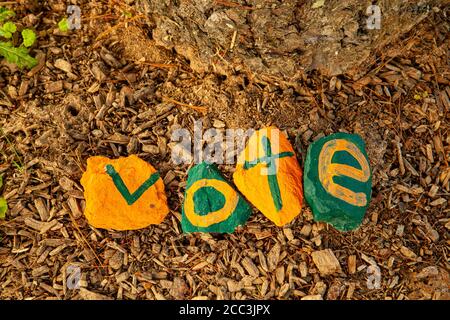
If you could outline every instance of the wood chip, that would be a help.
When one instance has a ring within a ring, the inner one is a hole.
[[[45,89],[47,93],[55,93],[59,92],[63,90],[64,85],[62,80],[57,81],[48,83],[45,85]]]
[[[80,288],[79,293],[80,298],[86,300],[113,300],[113,298],[106,296],[102,294],[97,293],[90,291],[85,288]]]
[[[74,218],[74,219],[78,219],[82,216],[82,212],[79,207],[76,198],[70,196],[67,202],[67,203]]]
[[[439,206],[445,204],[447,201],[447,199],[443,198],[439,198],[435,200],[430,203],[431,206]]]
[[[56,68],[57,68],[67,73],[71,73],[72,72],[72,68],[71,64],[67,61],[63,59],[57,59],[54,64]]]
[[[26,225],[38,231],[42,234],[47,232],[49,230],[54,227],[58,224],[57,220],[53,220],[49,222],[41,222],[36,220],[32,218],[25,218],[24,221],[25,225]]]
[[[288,228],[283,228],[283,232],[286,237],[289,240],[287,241],[292,241],[294,239],[294,235],[293,234],[292,229]]]
[[[253,262],[249,257],[246,257],[242,260],[242,264],[250,276],[257,277],[259,276],[259,271],[255,264]]]
[[[258,254],[259,260],[260,265],[264,271],[268,272],[269,271],[265,255],[263,253],[261,250],[258,250]]]
[[[416,275],[416,279],[423,279],[431,277],[436,276],[439,274],[439,269],[435,266],[429,266],[424,268]]]
[[[41,221],[47,221],[49,218],[49,212],[45,203],[44,204],[44,200],[41,198],[37,198],[34,200],[34,204],[38,212],[41,219]]]
[[[285,277],[285,271],[284,266],[277,267],[275,273],[276,279],[279,285],[282,285],[284,283]]]
[[[47,267],[49,266],[44,265],[33,269],[31,273],[33,277],[38,277],[45,274],[49,272],[51,270]]]
[[[356,255],[350,255],[348,258],[348,271],[351,275],[352,274],[356,273]]]
[[[431,198],[434,198],[436,195],[439,189],[440,188],[436,185],[432,185],[428,194]]]
[[[400,141],[399,143],[397,140],[396,144],[397,150],[397,154],[399,166],[401,175],[404,175],[405,171],[405,167],[404,165],[402,153]]]
[[[315,251],[311,254],[313,261],[319,270],[322,275],[328,275],[342,272],[340,264],[336,257],[331,249],[326,249],[319,251]]]
[[[228,280],[227,283],[227,285],[229,292],[237,292],[242,290],[241,283],[233,280]]]
[[[419,195],[423,193],[424,191],[425,190],[421,187],[411,187],[411,188],[404,186],[400,184],[398,184],[394,186],[396,189],[402,192],[407,193],[414,195]]]
[[[400,249],[401,254],[405,257],[409,259],[414,260],[417,258],[417,255],[410,249],[405,246],[402,246]]]
[[[300,235],[301,234],[306,237],[310,237],[309,236],[312,230],[312,226],[309,224],[305,224],[300,231]]]
[[[268,271],[274,271],[278,264],[279,259],[281,250],[281,247],[279,243],[276,243],[269,252],[267,256],[268,267]]]
[[[323,300],[323,297],[320,295],[309,295],[302,297],[301,300]]]

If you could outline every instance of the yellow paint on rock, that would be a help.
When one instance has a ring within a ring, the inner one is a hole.
[[[233,213],[238,203],[239,199],[237,192],[226,182],[215,179],[203,179],[195,182],[186,192],[186,197],[184,207],[185,213],[191,224],[197,227],[208,227],[211,225],[227,220]],[[224,207],[216,211],[208,213],[207,215],[198,215],[195,211],[194,196],[195,192],[204,187],[212,187],[221,192],[226,201]]]
[[[333,176],[345,176],[361,182],[367,182],[370,177],[370,167],[364,155],[355,144],[344,139],[330,140],[324,145],[320,153],[318,165],[319,179],[326,191],[335,197],[355,206],[362,207],[367,206],[367,195],[363,192],[355,193],[355,192],[338,184],[333,181]],[[357,161],[361,167],[361,170],[348,165],[336,163],[332,163],[332,158],[337,151],[345,151],[352,155]]]
[[[235,172],[233,178],[235,184],[239,190],[253,205],[278,226],[282,226],[292,221],[301,211],[303,200],[302,177],[302,171],[297,160],[293,147],[285,136],[276,127],[269,127],[257,131],[251,136],[245,148],[239,156]],[[266,154],[262,141],[264,136],[270,140],[272,155],[287,153],[292,155],[279,157],[275,160],[276,176],[281,197],[281,209],[278,210],[273,197],[273,189],[271,190],[268,177],[271,172],[265,163],[259,163],[250,168],[245,168],[245,161],[251,163],[258,159],[263,158]]]
[[[149,177],[157,172],[154,167],[136,156],[132,156],[113,160],[100,156],[92,157],[87,160],[87,169],[81,179],[81,183],[84,188],[84,194],[86,202],[86,207],[84,213],[88,221],[93,227],[106,229],[123,230],[134,230],[144,228],[152,224],[158,224],[162,222],[169,211],[168,207],[162,179],[160,178],[151,186],[133,203],[130,206],[118,189],[110,175],[106,171],[106,166],[111,165],[122,179],[131,194],[136,191]]]

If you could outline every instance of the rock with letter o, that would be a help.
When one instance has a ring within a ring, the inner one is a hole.
[[[222,176],[215,165],[204,162],[193,167],[189,170],[185,195],[182,210],[182,230],[187,233],[196,232],[232,233],[237,226],[245,224],[252,211],[249,205],[227,181]]]
[[[343,133],[337,133],[317,140],[309,146],[305,163],[304,174],[304,191],[306,200],[312,209],[315,220],[329,223],[341,231],[349,231],[358,228],[363,219],[371,198],[372,174],[364,142],[359,135]]]

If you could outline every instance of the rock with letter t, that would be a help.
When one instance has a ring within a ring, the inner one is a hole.
[[[215,165],[203,162],[189,169],[184,202],[182,209],[182,228],[185,233],[196,232],[204,232],[233,233],[236,227],[245,223],[249,217],[252,211],[250,206],[226,180],[222,176]]]
[[[301,211],[303,199],[302,188],[302,172],[291,144],[285,136],[276,127],[268,127],[254,132],[250,138],[245,148],[239,156],[233,179],[237,187],[246,198],[269,219],[274,222],[277,226],[282,226],[292,221]]]
[[[312,209],[315,220],[329,223],[341,231],[349,231],[358,228],[363,219],[371,198],[371,191],[372,175],[367,154],[365,150],[365,144],[359,135],[343,133],[337,133],[317,140],[309,146],[305,163],[304,182],[305,198]]]
[[[86,202],[86,207],[84,213],[89,223],[97,228],[120,230],[133,230],[147,227],[148,225],[161,223],[169,211],[162,179],[153,166],[136,156],[131,156],[113,160],[99,156],[92,157],[87,160],[87,169],[81,179],[81,183],[84,188],[84,194]]]

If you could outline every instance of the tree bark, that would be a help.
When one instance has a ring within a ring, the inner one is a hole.
[[[246,73],[249,77],[277,81],[295,82],[306,72],[317,69],[323,74],[331,76],[346,73],[356,78],[364,74],[369,65],[375,61],[377,52],[396,41],[439,7],[444,5],[444,0],[379,0],[378,5],[381,10],[381,21],[380,29],[368,29],[367,22],[374,18],[367,10],[373,1],[349,0],[325,0],[323,6],[317,6],[322,1],[312,0],[286,0],[282,1],[270,0],[177,0],[138,0],[138,6],[148,17],[156,45],[175,51],[189,60],[193,70],[200,73],[212,72],[227,75],[239,72]]]

